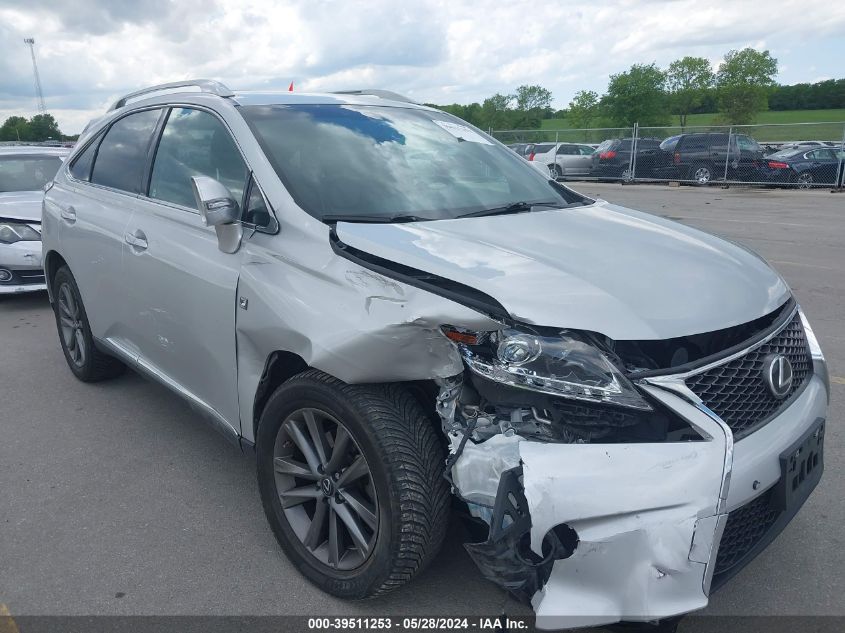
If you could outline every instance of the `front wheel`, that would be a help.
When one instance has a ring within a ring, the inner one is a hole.
[[[563,173],[561,168],[558,164],[553,164],[549,166],[550,173],[553,179],[555,180],[559,179],[563,177]]]
[[[398,385],[349,385],[316,370],[307,370],[280,386],[269,400],[261,416],[256,443],[258,484],[266,516],[284,552],[299,570],[319,588],[341,598],[363,598],[381,594],[405,584],[435,556],[442,543],[448,522],[449,494],[443,473],[445,454],[435,430],[412,395]]]

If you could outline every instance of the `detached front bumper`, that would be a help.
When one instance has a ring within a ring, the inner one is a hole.
[[[10,244],[0,244],[0,294],[16,294],[35,291],[46,290],[46,285],[42,263],[42,245],[40,241],[23,241]]]
[[[625,444],[549,444],[516,437],[498,439],[490,448],[496,456],[490,482],[509,468],[521,467],[524,501],[530,520],[530,545],[538,573],[526,584],[523,576],[507,578],[524,589],[536,586],[531,602],[536,612],[538,628],[563,628],[606,624],[621,621],[650,621],[686,613],[706,606],[711,588],[726,581],[767,546],[794,515],[820,479],[821,466],[780,509],[785,489],[793,484],[781,475],[789,465],[783,463],[801,442],[823,426],[829,395],[822,361],[801,392],[779,415],[735,444],[731,429],[688,390],[682,381],[657,381],[641,385],[646,392],[683,418],[703,436],[703,441]],[[465,451],[454,467],[456,489],[484,488],[483,451],[488,441]],[[478,552],[492,553],[488,544],[466,546],[490,579],[510,570],[504,557],[497,555],[498,571]],[[562,529],[578,533],[574,550],[556,558],[549,537]],[[496,505],[503,496],[501,485]]]

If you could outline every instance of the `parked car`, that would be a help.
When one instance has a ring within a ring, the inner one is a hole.
[[[822,147],[822,148],[829,147],[835,147],[840,144],[823,141],[795,141],[793,142],[784,143],[779,146],[780,150],[788,149]]]
[[[590,158],[595,150],[591,145],[572,143],[546,143],[544,144],[536,144],[529,156],[529,161],[533,162],[542,172],[551,174],[553,178],[574,177],[589,175],[591,162]]]
[[[534,604],[541,629],[577,616],[581,625],[668,617],[706,606],[709,594],[756,556],[794,516],[821,478],[829,385],[825,361],[811,328],[782,277],[746,248],[684,225],[583,196],[543,175],[490,137],[451,115],[387,94],[237,93],[216,82],[204,80],[161,85],[126,96],[88,129],[44,196],[43,219],[45,265],[61,348],[71,372],[86,383],[117,377],[127,365],[157,380],[203,412],[220,432],[256,456],[259,494],[275,537],[304,577],[342,599],[374,596],[400,587],[434,558],[445,536],[452,504],[483,529],[467,549],[485,577]]]
[[[761,168],[764,159],[762,147],[752,138],[744,134],[710,133],[678,134],[666,139],[660,144],[661,152],[656,157],[655,175],[661,179],[689,181],[699,185],[706,185],[715,180],[723,180],[727,171],[727,180],[746,182],[758,182],[762,179]],[[728,147],[730,137],[730,150]]]
[[[768,156],[764,164],[764,177],[767,182],[793,184],[802,189],[810,188],[816,186],[836,186],[842,184],[843,172],[845,172],[845,151],[828,147],[822,148],[799,147],[790,149],[784,149]]]
[[[508,147],[514,151],[519,155],[526,158],[533,152],[534,144],[532,143],[517,143],[515,144],[509,144]]]
[[[654,138],[638,138],[636,144],[636,162],[633,176],[631,170],[631,159],[633,139],[629,138],[615,138],[603,141],[596,149],[591,157],[591,164],[590,175],[599,179],[630,180],[635,176],[639,178],[651,178],[654,174],[655,156],[659,151],[661,140]]]
[[[44,187],[55,175],[68,151],[41,146],[14,145],[0,148],[0,294],[22,293],[46,289],[42,266],[41,241],[41,203]]]

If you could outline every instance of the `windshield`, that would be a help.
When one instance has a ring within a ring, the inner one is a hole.
[[[579,195],[553,182],[519,156],[462,121],[445,113],[418,109],[377,106],[297,105],[243,106],[240,110],[277,173],[299,205],[317,219],[341,219],[349,221],[387,221],[391,218],[445,219],[519,203],[543,203],[547,206],[563,206],[584,200]]]
[[[55,156],[33,155],[16,155],[14,156],[0,156],[0,192],[37,191],[43,189],[47,182],[53,179],[62,163],[61,159]]]

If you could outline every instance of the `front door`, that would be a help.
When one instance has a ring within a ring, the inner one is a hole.
[[[125,255],[129,300],[140,364],[192,401],[214,414],[216,418],[239,433],[240,429],[238,410],[235,325],[236,292],[240,266],[240,253],[228,254],[219,250],[215,229],[203,225],[194,200],[190,177],[201,175],[212,177],[227,186],[236,200],[242,201],[248,170],[227,128],[215,115],[199,109],[173,108],[164,127],[151,170],[148,196],[136,211],[126,233]]]

